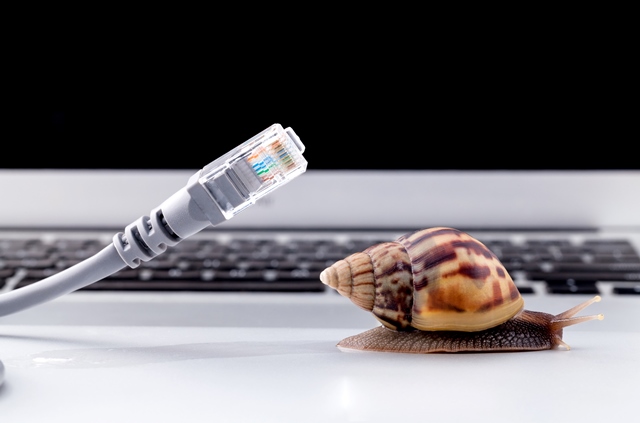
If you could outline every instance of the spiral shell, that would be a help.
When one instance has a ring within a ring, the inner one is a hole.
[[[435,227],[400,236],[396,241],[377,244],[338,261],[323,271],[320,276],[322,282],[331,287],[363,309],[371,312],[386,327],[397,330],[416,329],[427,331],[460,331],[471,332],[484,330],[506,322],[522,310],[524,302],[510,275],[499,260],[484,244],[467,234],[456,229],[444,227]]]

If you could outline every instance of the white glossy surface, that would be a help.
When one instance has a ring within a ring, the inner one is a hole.
[[[565,329],[564,339],[573,349],[519,353],[406,355],[381,353],[346,353],[335,348],[336,342],[376,324],[370,319],[333,323],[324,329],[317,321],[305,318],[286,326],[285,314],[299,315],[300,308],[288,309],[285,304],[296,301],[311,311],[345,317],[362,313],[332,296],[274,296],[266,301],[258,296],[220,295],[183,297],[185,309],[221,308],[226,311],[236,302],[240,308],[258,304],[259,325],[252,325],[256,318],[232,314],[225,320],[193,325],[171,313],[156,313],[151,305],[163,303],[155,296],[123,296],[111,322],[71,326],[60,317],[55,325],[44,322],[75,302],[87,304],[87,296],[68,296],[33,311],[33,315],[20,321],[17,314],[0,319],[0,354],[6,368],[6,384],[0,388],[0,414],[3,422],[113,422],[117,421],[190,422],[383,422],[411,420],[442,422],[596,422],[628,420],[640,390],[640,317],[634,302],[603,300],[579,314],[605,313],[605,320],[589,322]],[[143,323],[129,327],[115,317],[128,304],[134,305],[141,314],[148,310],[158,326]],[[530,299],[527,304],[544,302],[545,311],[558,312],[579,301],[575,298],[545,299]],[[116,295],[108,301],[94,297],[94,306],[116,304]],[[183,325],[168,325],[172,317]],[[71,313],[67,319],[78,319],[80,314]]]
[[[191,422],[301,422],[355,421],[386,422],[410,418],[419,421],[532,422],[567,421],[596,422],[626,420],[640,388],[640,375],[637,358],[640,353],[640,333],[601,333],[595,338],[587,332],[576,332],[569,336],[573,349],[523,353],[446,355],[406,355],[375,353],[344,353],[334,347],[336,341],[357,331],[342,329],[169,328],[118,328],[101,326],[76,328],[70,333],[66,327],[1,327],[7,376],[7,381],[0,391],[0,411],[3,420],[15,423],[40,421],[55,422],[112,422],[116,421]]]

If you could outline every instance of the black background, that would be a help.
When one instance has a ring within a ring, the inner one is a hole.
[[[0,168],[198,169],[275,122],[294,129],[305,145],[309,169],[638,169],[635,99],[627,56],[585,43],[581,48],[529,49],[500,46],[490,51],[483,45],[467,48],[466,53],[451,48],[436,57],[421,51],[376,51],[373,45],[365,53],[346,49],[334,55],[307,54],[296,59],[274,53],[253,61],[212,60],[201,53],[167,57],[134,50],[113,57],[81,56],[80,65],[69,66],[68,56],[47,55],[35,62],[8,61],[1,126]]]

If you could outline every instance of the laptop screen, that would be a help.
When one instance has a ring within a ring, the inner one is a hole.
[[[249,105],[219,112],[169,103],[155,104],[151,100],[130,104],[76,104],[69,107],[31,108],[9,111],[5,115],[5,140],[13,139],[11,153],[0,155],[0,168],[99,169],[197,169],[274,123],[292,127],[307,147],[306,154],[310,170],[348,169],[415,170],[430,169],[471,170],[510,169],[639,169],[640,165],[633,155],[624,153],[629,147],[629,140],[619,133],[617,119],[606,119],[595,111],[564,111],[561,106],[549,105],[546,109],[514,107],[462,107],[433,111],[433,105],[394,108],[390,107],[335,105],[326,108],[316,104],[305,104],[285,110]]]

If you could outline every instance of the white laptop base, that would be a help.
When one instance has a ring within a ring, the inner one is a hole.
[[[378,325],[370,315],[336,294],[236,294],[224,293],[188,294],[172,293],[170,302],[165,294],[122,294],[76,293],[5,319],[0,329],[6,382],[0,389],[0,410],[5,420],[18,423],[38,420],[46,408],[48,422],[176,421],[285,422],[367,421],[382,422],[400,418],[424,419],[426,406],[430,421],[510,422],[516,417],[521,422],[560,421],[599,422],[630,417],[628,408],[619,405],[633,402],[640,384],[640,332],[637,325],[640,317],[636,299],[606,296],[588,312],[604,313],[605,319],[566,328],[563,339],[572,349],[513,353],[439,354],[348,353],[337,349],[337,341]],[[525,296],[526,308],[558,313],[583,300],[584,296]]]

